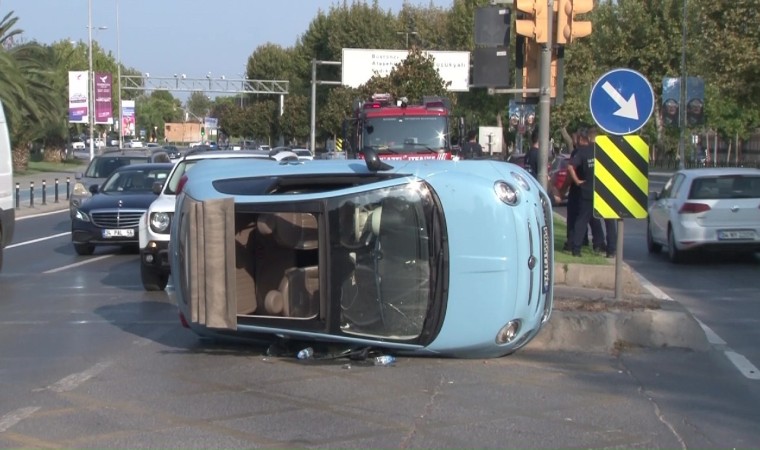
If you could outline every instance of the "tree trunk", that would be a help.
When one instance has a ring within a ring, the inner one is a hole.
[[[28,170],[29,160],[29,149],[27,145],[23,145],[19,146],[13,147],[12,154],[12,159],[14,172],[24,172]]]

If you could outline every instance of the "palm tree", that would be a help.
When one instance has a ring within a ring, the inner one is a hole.
[[[22,32],[14,28],[18,20],[11,11],[0,22],[0,99],[5,104],[11,139],[14,168],[18,170],[27,169],[31,144],[42,136],[54,124],[61,124],[64,116],[64,104],[55,88],[54,67],[56,60],[53,50],[35,43],[27,43],[13,46],[14,37]]]

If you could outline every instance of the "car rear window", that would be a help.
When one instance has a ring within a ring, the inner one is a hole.
[[[760,176],[733,175],[729,176],[701,177],[693,180],[689,194],[689,199],[719,199],[752,198],[760,198]]]
[[[85,174],[86,177],[95,178],[103,178],[107,177],[120,167],[132,164],[140,164],[149,162],[149,158],[145,156],[135,156],[131,157],[123,156],[102,156],[93,160],[89,166]]]

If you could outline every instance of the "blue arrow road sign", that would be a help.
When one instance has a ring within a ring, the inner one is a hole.
[[[628,69],[615,69],[606,73],[599,78],[592,89],[589,101],[590,110],[594,120],[599,127],[606,132],[613,135],[624,135],[634,133],[643,127],[652,115],[654,108],[654,92],[652,86],[644,76],[638,72]]]

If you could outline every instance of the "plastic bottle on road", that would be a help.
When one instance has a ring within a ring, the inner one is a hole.
[[[374,365],[379,366],[385,366],[393,364],[396,360],[394,356],[390,355],[382,355],[374,358]]]
[[[300,360],[307,360],[312,358],[314,353],[312,347],[308,347],[303,349],[298,352],[297,357]]]

